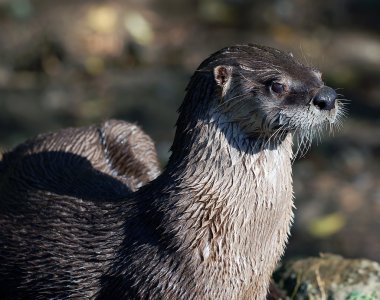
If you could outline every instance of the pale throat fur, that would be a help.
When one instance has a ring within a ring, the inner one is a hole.
[[[271,273],[282,253],[288,238],[293,213],[291,165],[292,151],[292,137],[290,132],[282,141],[274,145],[267,143],[259,137],[255,138],[246,134],[237,122],[232,122],[225,112],[215,109],[216,104],[212,98],[202,103],[208,104],[201,109],[196,109],[199,114],[196,124],[188,128],[185,136],[175,137],[181,140],[181,144],[186,144],[185,150],[180,154],[176,151],[175,166],[169,163],[166,171],[176,184],[180,194],[176,196],[170,195],[170,201],[174,201],[178,214],[171,216],[172,231],[176,231],[178,240],[182,250],[192,252],[194,276],[197,280],[198,288],[209,286],[205,280],[213,283],[213,289],[217,286],[222,288],[228,279],[236,295],[243,297],[245,289],[262,290],[264,294],[268,285],[262,285],[263,277],[268,278],[268,284]],[[204,292],[206,296],[210,291],[206,288]],[[229,276],[220,276],[220,273],[229,274]],[[176,228],[177,220],[180,225],[180,228]],[[196,143],[191,142],[195,139]]]

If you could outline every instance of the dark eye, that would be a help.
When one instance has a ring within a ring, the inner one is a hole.
[[[276,82],[272,82],[271,87],[272,91],[275,93],[280,94],[284,92],[285,90],[285,86],[283,84]]]

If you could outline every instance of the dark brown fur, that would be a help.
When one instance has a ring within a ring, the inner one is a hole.
[[[98,147],[99,141],[88,145],[89,152],[81,150],[66,151],[72,141],[57,142],[58,148],[24,153],[20,156],[17,149],[5,156],[1,166],[0,198],[0,298],[55,299],[70,298],[131,299],[264,299],[272,272],[285,247],[292,217],[292,182],[291,178],[292,134],[299,130],[303,135],[318,126],[334,121],[339,107],[329,112],[318,110],[310,103],[314,96],[324,85],[315,71],[300,64],[287,54],[271,48],[253,45],[226,48],[214,54],[201,65],[193,76],[181,107],[171,157],[165,171],[158,177],[132,194],[125,188],[125,184],[107,170],[120,170],[123,158],[114,157],[116,162],[100,166],[92,165],[92,149]],[[271,85],[275,80],[287,85],[286,93],[275,94]]]

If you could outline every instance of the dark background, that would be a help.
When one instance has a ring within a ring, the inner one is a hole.
[[[108,118],[119,118],[137,122],[154,138],[163,164],[166,160],[173,135],[177,109],[182,100],[187,81],[200,62],[213,52],[228,45],[251,42],[264,44],[291,51],[304,63],[318,68],[323,72],[324,80],[351,101],[349,107],[349,117],[345,119],[343,129],[330,136],[326,134],[322,143],[315,143],[307,156],[294,162],[296,216],[286,257],[297,255],[315,255],[321,252],[333,252],[349,257],[365,257],[380,260],[380,0],[342,0],[324,1],[302,0],[271,0],[267,1],[225,0],[184,1],[174,0],[95,1],[83,0],[0,0],[0,147],[5,150],[35,134],[70,126],[79,126],[102,121]]]

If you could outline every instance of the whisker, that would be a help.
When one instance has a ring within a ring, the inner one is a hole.
[[[339,103],[343,103],[341,102],[345,103],[349,103],[353,101],[352,100],[344,98],[339,98],[335,100]]]
[[[244,100],[244,98],[243,99],[239,99],[240,98],[244,97],[246,96],[250,94],[250,92],[247,92],[247,93],[235,96],[224,101],[218,105],[216,107],[217,110],[223,106],[230,103],[231,102],[235,100],[238,99],[240,100],[236,101],[236,105],[237,104]]]

